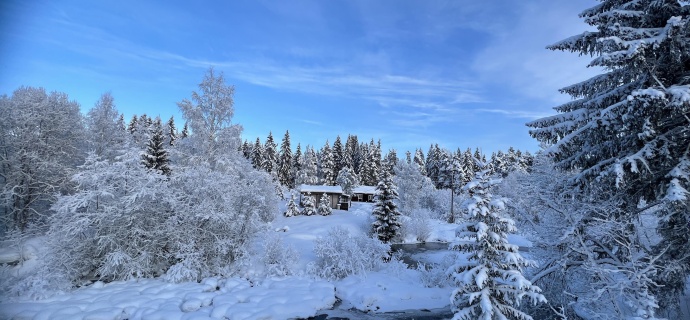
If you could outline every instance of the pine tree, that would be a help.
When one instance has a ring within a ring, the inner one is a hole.
[[[251,161],[254,168],[259,169],[263,169],[264,151],[264,150],[263,146],[259,138],[257,137],[254,145],[252,149],[252,154]]]
[[[440,177],[442,165],[441,160],[442,162],[441,156],[442,158],[441,150],[437,143],[431,146],[427,155],[426,164],[426,171],[428,176],[432,181],[438,189],[441,181]]]
[[[177,140],[177,129],[174,122],[174,117],[171,116],[167,123],[168,130],[168,137],[167,137],[169,146],[173,146],[174,145],[176,140]]]
[[[287,205],[287,209],[285,213],[284,214],[285,217],[291,217],[296,216],[300,214],[299,210],[296,204],[295,203],[295,199],[294,194],[291,194],[290,198]]]
[[[358,147],[359,145],[357,140],[358,140],[356,135],[348,135],[348,137],[345,146],[343,161],[343,166],[347,166],[354,170],[356,173],[358,169],[356,158],[357,160]]]
[[[318,168],[317,157],[314,151],[313,147],[308,145],[303,156],[302,167],[297,173],[296,181],[296,185],[300,185],[304,184],[309,185],[314,185],[318,184],[319,180],[318,175]]]
[[[286,131],[283,139],[281,144],[280,153],[278,173],[279,182],[284,186],[290,188],[294,188],[294,180],[292,177],[292,172],[293,160],[289,131]]]
[[[137,115],[133,115],[128,125],[127,129],[130,134],[134,134],[138,126],[138,119]]]
[[[132,135],[132,139],[135,146],[140,148],[145,149],[148,142],[152,135],[153,127],[153,120],[145,114],[142,114],[134,124],[135,128],[131,131]]]
[[[486,163],[486,160],[484,156],[479,149],[480,148],[475,148],[475,153],[474,151],[473,159],[475,159],[473,168],[473,172],[478,172],[482,170],[482,164]]]
[[[336,179],[336,183],[341,186],[343,194],[348,197],[352,197],[354,193],[354,189],[359,185],[359,180],[357,176],[352,169],[348,167],[344,167],[338,174]]]
[[[370,150],[372,150],[375,152],[371,153],[372,157],[373,155],[373,162],[375,167],[376,173],[376,177],[378,178],[381,170],[383,169],[382,161],[383,161],[381,145],[381,143],[380,138],[374,146],[373,142],[373,138],[370,143]],[[397,154],[396,157],[397,159]]]
[[[146,151],[142,156],[142,163],[149,169],[157,170],[166,175],[170,175],[171,171],[167,152],[164,148],[164,134],[161,121],[159,117],[153,122],[151,136],[148,142]]]
[[[314,215],[316,212],[315,201],[316,203],[314,196],[313,196],[309,194],[307,195],[302,197],[302,206],[303,208],[301,212],[302,215],[309,216]]]
[[[361,175],[360,173],[362,184],[370,186],[377,184],[379,172],[376,169],[374,158],[375,158],[374,150],[368,147],[363,150],[367,153],[364,154],[364,160],[361,166]]]
[[[120,113],[117,123],[118,130],[119,129],[123,131],[127,131],[127,126],[124,119],[124,114]]]
[[[187,138],[189,135],[188,121],[187,123],[186,121],[181,132],[180,137],[182,139]]]
[[[373,223],[373,231],[381,242],[388,243],[398,235],[401,224],[399,220],[400,214],[396,203],[398,199],[398,194],[397,189],[388,170],[382,170],[380,180],[376,188],[375,202],[373,212],[375,219]]]
[[[382,165],[383,169],[384,170],[388,170],[392,175],[396,174],[394,172],[394,168],[396,164],[397,164],[399,160],[395,149],[390,149],[386,156],[384,161]]]
[[[252,157],[252,146],[248,143],[249,142],[245,139],[242,145],[241,150],[242,153],[245,158],[251,161]]]
[[[477,173],[475,178],[463,188],[471,195],[465,204],[467,212],[468,220],[460,225],[456,233],[456,240],[451,243],[451,249],[470,254],[468,258],[461,257],[451,269],[451,276],[457,287],[451,295],[451,308],[455,314],[454,319],[532,319],[529,315],[517,309],[524,296],[528,297],[534,304],[546,301],[539,287],[531,284],[522,274],[522,268],[532,266],[533,263],[523,258],[518,250],[518,246],[510,244],[507,239],[507,235],[516,231],[513,220],[502,216],[500,212],[504,207],[503,199],[493,197],[490,191],[491,186],[497,182],[489,180],[486,169]]]
[[[467,182],[469,182],[475,175],[476,171],[475,167],[476,165],[476,161],[472,153],[470,148],[467,148],[465,152],[463,154],[463,172],[465,173],[466,181]]]
[[[262,168],[267,172],[273,175],[274,177],[277,176],[277,172],[278,157],[277,146],[272,135],[272,132],[269,132],[269,134],[264,145],[263,151],[264,151],[263,155]]]
[[[505,177],[508,175],[509,171],[508,159],[506,155],[503,151],[499,150],[497,153],[495,167],[496,172],[501,176]]]
[[[333,144],[332,152],[334,165],[333,170],[334,174],[337,174],[345,165],[345,152],[339,134]]]
[[[332,152],[328,140],[322,148],[320,154],[320,162],[322,185],[335,185],[335,173],[334,171],[335,165]]]
[[[528,123],[533,137],[550,146],[546,151],[554,157],[556,166],[562,169],[577,168],[581,172],[572,180],[589,190],[593,186],[605,185],[611,187],[611,195],[621,197],[622,213],[619,222],[637,221],[640,213],[649,210],[659,213],[658,231],[662,239],[654,250],[665,253],[660,264],[665,266],[664,271],[656,276],[657,286],[653,287],[662,308],[674,308],[690,270],[690,215],[688,211],[688,191],[690,184],[690,128],[688,118],[690,111],[690,11],[686,1],[664,0],[607,0],[579,14],[588,24],[598,28],[566,39],[553,45],[548,49],[574,52],[595,56],[589,66],[601,67],[606,72],[560,90],[575,99],[555,108],[559,114]]]
[[[415,153],[414,159],[414,163],[417,165],[420,172],[423,175],[427,176],[425,160],[424,154],[421,148],[418,148]]]
[[[295,152],[293,156],[293,160],[291,168],[291,179],[293,187],[297,185],[297,178],[299,174],[303,167],[303,161],[304,161],[300,143],[298,143]]]
[[[330,202],[330,198],[327,194],[323,194],[320,199],[317,211],[319,215],[325,216],[330,215],[332,212],[331,204]]]
[[[452,182],[452,156],[448,150],[443,149],[439,151],[438,164],[438,171],[436,187],[438,189],[450,189]]]

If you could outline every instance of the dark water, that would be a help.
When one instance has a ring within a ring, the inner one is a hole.
[[[412,320],[434,320],[449,319],[454,316],[449,307],[448,308],[428,310],[411,310],[398,312],[382,313],[370,314],[355,310],[323,310],[324,313],[308,319],[321,320],[361,320],[389,319]]]
[[[448,251],[448,243],[442,242],[427,242],[425,243],[401,244],[392,244],[391,248],[400,258],[409,268],[416,269],[419,262],[426,262],[417,260],[413,255],[434,251]]]

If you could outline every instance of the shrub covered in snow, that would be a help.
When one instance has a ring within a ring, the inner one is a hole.
[[[322,195],[320,199],[318,208],[317,210],[320,215],[326,216],[331,214],[332,210],[330,201],[330,197],[326,195]]]
[[[351,275],[364,274],[368,271],[376,269],[383,263],[383,259],[388,256],[390,247],[378,240],[367,237],[364,235],[351,235],[348,230],[342,227],[334,227],[329,231],[327,236],[318,238],[315,242],[314,251],[317,258],[316,263],[310,266],[311,273],[319,277],[327,279],[341,279]]]
[[[294,194],[291,194],[290,198],[288,202],[286,211],[284,212],[284,216],[286,217],[290,217],[295,216],[300,214],[299,210],[296,204],[295,203]]]
[[[315,199],[312,195],[307,195],[302,198],[302,204],[303,208],[301,212],[302,215],[310,216],[316,214]]]
[[[264,266],[266,274],[270,276],[285,276],[295,274],[295,268],[299,258],[299,253],[292,245],[284,243],[281,236],[273,232],[268,232],[262,245],[263,253],[261,257],[261,260]]]
[[[425,242],[431,235],[432,229],[430,223],[430,216],[432,213],[426,209],[416,208],[406,217],[402,217],[403,219],[402,227],[400,232],[402,238],[405,239],[409,237],[414,237],[417,242]]]
[[[421,282],[425,287],[430,288],[438,287],[440,288],[449,286],[452,282],[452,280],[447,271],[454,265],[458,255],[451,253],[444,257],[440,263],[431,263],[427,264],[421,263],[417,264],[417,269],[420,273],[420,278]]]

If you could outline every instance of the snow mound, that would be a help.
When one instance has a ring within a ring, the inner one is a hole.
[[[348,304],[357,309],[364,312],[373,312],[377,313],[429,309],[438,309],[446,307],[450,304],[450,295],[453,288],[424,288],[418,281],[413,279],[419,275],[413,270],[405,270],[407,277],[381,272],[368,273],[366,277],[350,276],[336,283],[336,296],[342,300],[344,305]],[[409,278],[409,281],[400,281],[404,278]]]
[[[331,308],[336,301],[334,286],[328,282],[297,277],[269,278],[258,284],[240,278],[220,279],[211,278],[198,283],[193,282],[176,284],[157,279],[143,279],[94,285],[76,290],[67,294],[40,301],[17,301],[0,303],[0,319],[85,319],[106,320],[129,319],[199,319],[203,318],[230,319],[271,319],[304,318],[315,316],[318,310]]]

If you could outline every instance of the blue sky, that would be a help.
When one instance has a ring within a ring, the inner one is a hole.
[[[537,142],[529,137],[525,122],[554,113],[551,108],[570,99],[556,90],[596,74],[585,67],[589,59],[575,54],[547,51],[545,46],[588,29],[577,15],[596,1],[549,0],[425,1],[388,0],[382,1],[135,1],[25,1],[3,0],[0,7],[0,93],[9,94],[23,84],[65,92],[87,112],[104,92],[112,92],[118,109],[129,119],[132,114],[175,116],[181,121],[176,104],[196,89],[209,65],[224,73],[228,83],[236,86],[234,121],[245,126],[244,137],[252,141],[258,136],[263,140],[271,130],[278,141],[288,129],[294,141],[321,147],[325,141],[355,133],[362,140],[381,139],[384,149],[394,148],[402,152],[435,143],[448,148],[480,147],[486,152],[513,147],[537,151]]]

